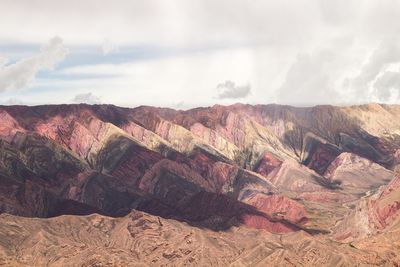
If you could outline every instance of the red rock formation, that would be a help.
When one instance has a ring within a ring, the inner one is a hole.
[[[331,146],[327,145],[326,144],[318,143],[311,153],[312,153],[312,155],[307,164],[306,164],[309,168],[314,170],[318,173],[322,175],[326,170],[331,163],[339,154],[339,152]]]
[[[307,213],[304,207],[299,203],[284,196],[274,195],[255,194],[243,200],[244,202],[271,216],[277,218],[284,219],[294,224],[299,224],[303,223],[307,221]]]
[[[400,186],[399,177],[395,177],[389,185],[383,186],[374,194],[364,196],[357,205],[339,225],[335,229],[335,237],[339,240],[356,240],[364,237],[373,235],[386,230],[394,226],[396,230],[396,225],[399,225],[400,219]]]
[[[266,152],[263,156],[259,161],[256,166],[255,165],[254,171],[262,175],[267,177],[268,175],[281,166],[282,162],[281,160],[280,160],[270,152]]]
[[[236,104],[228,107],[217,105],[212,107],[181,111],[163,108],[141,107],[133,109],[121,108],[110,105],[70,105],[27,107],[22,106],[0,107],[0,138],[13,147],[3,148],[3,163],[0,173],[12,182],[5,182],[2,198],[3,211],[20,211],[26,206],[16,197],[4,192],[22,192],[33,184],[31,188],[42,188],[36,202],[43,206],[40,216],[48,216],[49,210],[54,208],[46,198],[55,198],[57,203],[65,203],[65,212],[80,211],[86,207],[111,215],[114,209],[120,214],[126,214],[133,206],[168,216],[191,218],[183,216],[182,210],[190,214],[190,199],[209,216],[228,213],[229,217],[241,218],[250,225],[276,231],[290,231],[298,229],[294,224],[302,225],[309,217],[303,205],[293,199],[299,199],[308,205],[341,205],[363,192],[387,183],[392,172],[378,165],[395,167],[400,142],[395,135],[397,125],[385,120],[387,125],[385,136],[351,110],[367,113],[369,120],[396,113],[394,108],[389,114],[386,107],[340,108],[325,106],[310,108],[296,108],[276,105],[256,106]],[[389,202],[382,192],[382,200],[370,201],[371,217],[375,216],[377,223],[386,225],[396,217],[398,205],[391,192]],[[229,210],[240,204],[248,204],[256,213],[239,215]],[[216,201],[222,201],[222,205],[206,206],[207,197]],[[25,138],[38,135],[42,137],[27,145]],[[370,160],[361,159],[353,154],[363,155]],[[229,201],[217,195],[229,196]],[[311,142],[307,141],[309,136],[313,137]],[[204,193],[200,200],[195,198]],[[24,185],[24,178],[30,181]],[[301,159],[306,166],[300,164]]]
[[[25,131],[18,123],[14,118],[10,116],[7,112],[0,109],[0,138],[10,143],[13,139],[14,135],[18,132],[25,132]]]
[[[386,186],[382,188],[384,189],[380,191],[382,192],[379,197],[382,198],[387,196],[388,195],[392,194],[392,193],[400,190],[400,176],[397,176],[397,177],[390,181],[390,183]]]
[[[136,186],[139,186],[140,180],[148,170],[152,168],[152,166],[163,159],[161,155],[157,153],[143,148],[138,146],[135,146],[130,150],[126,152],[118,163],[118,165],[111,170],[110,173],[112,176],[117,177],[123,180],[128,184]]]
[[[394,221],[400,217],[400,175],[394,179],[392,181],[389,185],[385,186],[368,201],[368,211],[370,223],[370,227],[377,229],[384,229]]]

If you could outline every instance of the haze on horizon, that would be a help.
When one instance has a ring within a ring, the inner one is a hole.
[[[0,8],[0,104],[107,103],[124,106],[150,105],[186,108],[202,105],[242,103],[258,104],[271,103],[298,105],[333,104],[355,104],[369,102],[400,103],[400,2],[392,0],[373,1],[337,0],[262,1],[218,0],[189,1],[185,0],[164,1],[148,0],[87,1],[15,0],[1,0]]]

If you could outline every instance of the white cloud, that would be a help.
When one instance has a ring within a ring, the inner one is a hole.
[[[185,104],[185,102],[184,101],[180,101],[176,103],[172,106],[176,109],[180,109],[184,108]]]
[[[22,59],[13,64],[5,65],[5,60],[3,59],[0,65],[0,92],[10,90],[17,90],[25,87],[33,80],[38,72],[44,70],[52,70],[56,65],[58,63],[63,60],[68,51],[64,46],[61,39],[56,37],[49,41],[49,43],[43,46],[40,53],[34,56]]]
[[[399,99],[400,81],[400,72],[397,70],[391,70],[391,66],[400,64],[400,50],[399,37],[393,37],[387,38],[380,43],[370,54],[366,62],[361,66],[358,74],[348,79],[347,81],[352,93],[353,97],[357,97],[365,101],[393,102]]]
[[[96,104],[101,104],[101,98],[95,95],[90,92],[89,93],[85,93],[76,95],[73,99],[72,101],[75,103],[79,103]]]
[[[49,36],[60,35],[71,50],[79,50],[79,56],[72,55],[67,69],[59,71],[57,77],[36,79],[32,83],[37,87],[55,88],[51,91],[31,93],[29,100],[59,103],[72,98],[77,94],[94,91],[110,103],[130,105],[144,104],[173,106],[178,99],[184,101],[185,106],[210,105],[215,103],[230,104],[235,98],[216,98],[215,85],[223,81],[233,79],[237,85],[251,84],[251,94],[239,100],[251,103],[263,103],[274,102],[298,105],[326,103],[334,104],[373,101],[395,101],[397,93],[396,75],[388,72],[388,65],[397,63],[396,38],[400,33],[400,2],[391,0],[339,0],[335,1],[325,0],[254,0],[250,2],[241,0],[166,1],[150,0],[114,0],[61,1],[43,0],[39,4],[35,1],[3,0],[0,15],[0,25],[8,25],[0,29],[1,45],[34,45],[47,40]],[[18,51],[12,49],[8,53],[0,50],[0,55],[14,62]],[[166,53],[160,56],[157,51],[149,56],[145,54],[158,49]],[[0,69],[8,68],[4,60],[0,58]],[[97,48],[88,55],[83,51],[89,47]],[[108,57],[97,54],[99,46]]]
[[[247,49],[236,49],[232,50],[223,50],[156,59],[117,64],[106,64],[84,65],[64,69],[57,72],[67,77],[76,75],[83,76],[98,76],[102,78],[88,78],[76,80],[68,80],[61,82],[64,88],[56,89],[71,92],[82,93],[91,91],[95,88],[97,94],[101,94],[108,103],[133,106],[143,104],[165,106],[175,106],[177,99],[184,102],[185,108],[195,106],[212,104],[215,100],[215,85],[231,77],[238,77],[237,84],[243,84],[254,79],[253,53]],[[43,81],[45,84],[35,84],[39,87],[48,86],[48,83],[53,81]],[[231,103],[228,98],[226,103]]]
[[[14,97],[9,98],[7,101],[4,102],[5,105],[24,105],[25,103],[19,99]]]
[[[114,43],[109,40],[110,39],[105,39],[102,46],[102,50],[104,55],[108,55],[108,54],[117,52],[119,51],[119,47]]]
[[[228,80],[223,83],[218,84],[216,88],[219,92],[218,99],[241,99],[246,97],[250,95],[251,93],[251,87],[249,84],[238,86],[233,82],[229,80]]]
[[[0,55],[0,67],[2,67],[8,63],[8,59],[4,57],[1,57]]]
[[[324,46],[315,48],[313,51],[299,54],[289,68],[281,85],[276,92],[277,94],[277,101],[281,103],[299,105],[332,104],[342,104],[353,100],[347,93],[347,89],[344,82],[349,74],[353,73],[357,66],[360,59],[357,55],[357,47],[355,47],[351,38],[341,38],[332,40]]]
[[[378,75],[378,74],[392,63],[400,62],[400,46],[398,38],[391,38],[382,42],[375,50],[369,58],[368,62],[363,66],[358,76],[354,78],[353,82],[353,86],[355,89],[363,91]]]
[[[67,44],[99,44],[105,39],[113,40],[120,44],[139,44],[178,45],[203,44],[258,43],[262,42],[277,43],[292,41],[309,36],[312,30],[320,26],[312,21],[318,17],[319,8],[313,1],[305,0],[292,1],[288,0],[275,1],[257,0],[249,1],[235,0],[206,0],[193,3],[186,0],[176,0],[172,2],[153,0],[116,0],[111,2],[104,0],[88,0],[84,1],[74,0],[63,1],[41,0],[39,5],[36,1],[25,1],[3,0],[0,21],[0,25],[9,25],[1,28],[1,34],[4,39],[26,41],[39,40],[44,41],[49,34],[63,36]]]
[[[309,54],[300,54],[287,73],[286,77],[284,82],[278,91],[278,101],[290,104],[304,104],[327,103],[338,100],[338,93],[333,86],[332,81],[335,78],[330,74],[331,62],[335,58],[334,52],[327,50]]]
[[[382,101],[389,102],[393,102],[399,99],[400,93],[400,71],[384,71],[376,80],[374,84],[373,83],[374,92],[379,100]]]

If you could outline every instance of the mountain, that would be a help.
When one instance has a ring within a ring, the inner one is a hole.
[[[400,263],[400,215],[400,106],[375,104],[345,107],[323,106],[304,108],[275,105],[234,105],[197,108],[186,111],[152,107],[123,108],[111,105],[81,105],[0,106],[0,264],[21,266],[44,265],[64,266],[67,262],[73,266],[186,265],[264,265],[268,262],[278,265],[336,265],[351,266],[355,261],[360,265],[380,265],[395,266]]]

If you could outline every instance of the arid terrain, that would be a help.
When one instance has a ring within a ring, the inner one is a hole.
[[[371,104],[345,107],[323,106],[304,108],[276,105],[248,105],[240,104],[180,110],[143,106],[135,108],[123,108],[111,105],[79,105],[0,106],[0,266],[400,266],[400,105]]]

